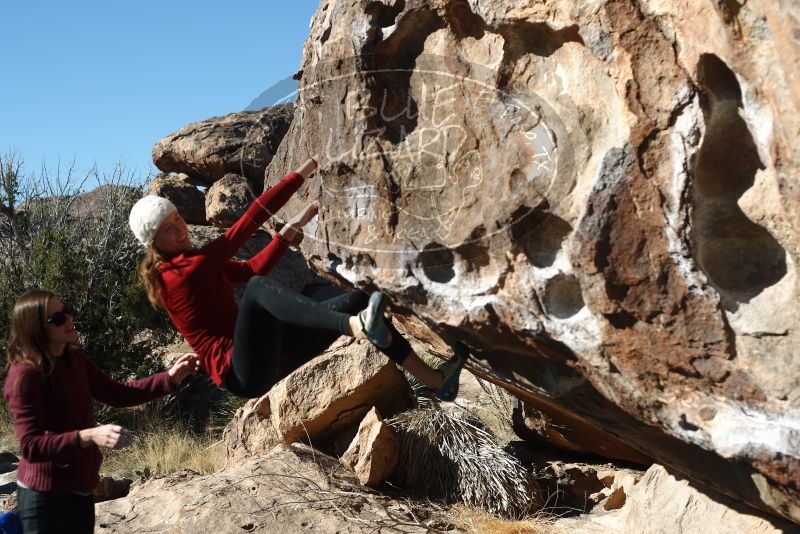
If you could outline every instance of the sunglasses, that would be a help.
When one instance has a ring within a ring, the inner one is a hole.
[[[67,315],[74,317],[75,313],[74,309],[71,305],[64,303],[61,311],[53,313],[46,321],[48,324],[52,324],[57,327],[64,325],[67,319]]]

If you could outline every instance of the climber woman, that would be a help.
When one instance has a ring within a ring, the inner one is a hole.
[[[113,381],[89,360],[75,342],[78,336],[73,321],[75,311],[50,292],[36,289],[23,293],[14,306],[8,346],[4,395],[9,407],[22,456],[17,473],[19,514],[25,534],[61,532],[92,533],[94,528],[94,506],[92,491],[97,486],[102,458],[99,447],[118,449],[130,443],[130,433],[126,428],[112,424],[95,426],[92,399],[117,407],[134,406],[171,393],[185,377],[198,371],[200,362],[195,354],[184,355],[168,370],[143,379],[122,383]]]
[[[267,276],[301,230],[317,213],[318,206],[315,202],[286,223],[266,247],[246,262],[232,261],[234,255],[268,218],[284,205],[317,166],[316,158],[311,158],[266,191],[251,204],[243,216],[220,237],[199,249],[192,248],[186,224],[170,200],[151,195],[139,200],[130,212],[130,226],[137,239],[148,248],[139,273],[151,304],[165,309],[174,325],[200,357],[202,367],[216,384],[237,396],[251,398],[263,395],[277,382],[324,350],[340,335],[366,338],[392,360],[402,366],[441,399],[453,399],[457,391],[459,373],[467,357],[454,358],[438,369],[429,368],[412,350],[409,344],[383,315],[387,302],[383,293],[375,292],[369,297],[361,291],[354,291],[320,302],[274,283]],[[246,283],[246,288],[238,308],[235,302],[232,283]]]

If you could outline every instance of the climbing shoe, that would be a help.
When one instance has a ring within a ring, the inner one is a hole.
[[[358,316],[361,328],[369,341],[380,348],[386,348],[390,346],[392,339],[391,333],[384,321],[384,314],[388,301],[387,297],[379,291],[375,291],[371,295],[366,309],[359,312]]]
[[[458,342],[453,345],[454,357],[437,368],[444,378],[443,382],[439,389],[432,392],[435,397],[443,401],[453,401],[457,396],[459,389],[460,374],[469,357],[469,353],[466,347],[462,343]]]

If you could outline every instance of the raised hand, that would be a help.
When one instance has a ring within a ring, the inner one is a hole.
[[[281,236],[292,245],[299,245],[300,241],[302,238],[302,227],[309,223],[318,212],[319,208],[319,204],[317,202],[313,202],[302,211],[287,222],[280,232]]]
[[[319,210],[319,202],[314,202],[309,205],[301,212],[297,215],[288,221],[287,224],[293,226],[297,228],[302,228],[316,216]]]
[[[322,165],[320,161],[320,157],[317,153],[313,157],[308,159],[296,169],[296,172],[305,178],[307,178],[309,174]]]

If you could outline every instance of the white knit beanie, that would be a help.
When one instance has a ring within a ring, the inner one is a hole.
[[[148,195],[138,200],[131,210],[129,218],[129,224],[132,231],[138,240],[147,247],[151,245],[159,227],[166,217],[177,209],[173,203],[167,199],[154,195]]]

